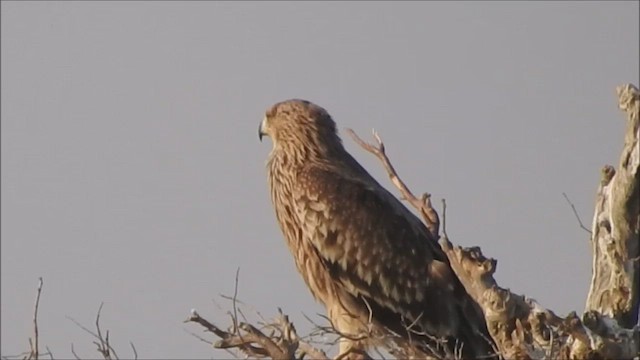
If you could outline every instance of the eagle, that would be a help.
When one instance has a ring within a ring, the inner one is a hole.
[[[339,346],[340,358],[356,359],[368,357],[367,350],[373,346],[378,346],[387,333],[400,344],[414,344],[433,356],[452,353],[455,349],[465,358],[489,357],[492,350],[483,315],[452,270],[446,256],[422,221],[381,185],[347,152],[337,131],[335,122],[325,109],[307,100],[293,99],[277,103],[269,108],[259,126],[259,140],[268,135],[274,144],[267,160],[268,183],[276,218],[298,270],[315,299],[326,307],[328,320],[342,337]]]

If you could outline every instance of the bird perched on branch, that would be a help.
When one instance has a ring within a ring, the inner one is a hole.
[[[475,358],[492,353],[483,316],[453,272],[445,255],[423,223],[394,196],[376,181],[344,148],[333,120],[326,110],[308,101],[293,99],[274,104],[266,113],[259,127],[259,137],[269,136],[274,144],[268,159],[268,180],[276,217],[299,272],[315,298],[325,306],[333,326],[344,337],[340,344],[340,353],[346,358],[367,357],[366,348],[380,344],[381,334],[395,334],[395,341],[413,344],[429,354],[451,354],[456,352],[466,358]]]

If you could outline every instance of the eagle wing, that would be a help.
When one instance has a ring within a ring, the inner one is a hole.
[[[441,323],[428,328],[441,328],[456,318],[452,312],[455,301],[454,292],[457,282],[444,255],[420,220],[362,169],[351,166],[342,169],[315,165],[306,166],[299,174],[293,192],[296,212],[304,234],[316,250],[334,281],[355,298],[363,298],[374,310],[372,315],[398,315],[407,320],[414,321],[423,315],[426,320]],[[422,314],[434,308],[434,314]],[[444,332],[451,334],[452,329]]]

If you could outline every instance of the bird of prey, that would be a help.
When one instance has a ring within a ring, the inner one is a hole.
[[[446,256],[424,224],[394,196],[376,181],[345,149],[337,132],[335,122],[324,108],[305,100],[293,99],[277,103],[268,109],[259,127],[259,138],[269,135],[273,144],[267,163],[268,181],[276,218],[299,271],[314,297],[324,305],[333,326],[343,336],[339,350],[344,358],[356,359],[368,356],[366,352],[369,347],[378,345],[376,334],[394,334],[399,341],[428,345],[433,350],[440,343],[433,339],[443,339],[447,344],[441,348],[453,349],[455,345],[465,358],[485,356],[492,352],[483,316],[453,272]]]

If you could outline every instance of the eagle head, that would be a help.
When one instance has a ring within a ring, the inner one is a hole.
[[[336,124],[325,109],[307,100],[296,99],[292,99],[277,103],[270,107],[266,112],[264,117],[259,126],[258,133],[260,141],[263,136],[268,136],[273,140],[274,148],[283,145],[287,146],[320,144],[330,142],[331,139],[337,139]]]

